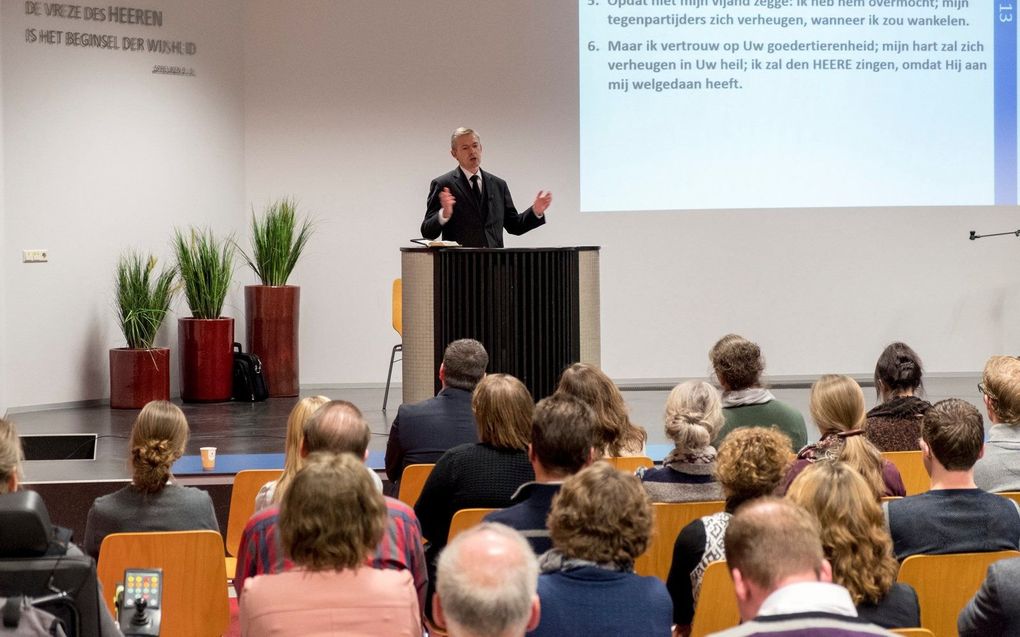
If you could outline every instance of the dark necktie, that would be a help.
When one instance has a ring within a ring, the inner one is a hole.
[[[479,182],[479,176],[480,175],[476,174],[470,177],[471,185],[471,190],[476,202],[480,205],[481,201],[481,192]]]

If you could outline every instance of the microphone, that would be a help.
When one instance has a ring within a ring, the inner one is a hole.
[[[975,240],[976,238],[976,231],[972,230],[971,230],[969,235],[969,239],[971,240]]]

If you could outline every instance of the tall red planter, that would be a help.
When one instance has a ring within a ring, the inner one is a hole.
[[[170,400],[170,348],[133,349],[129,348],[117,348],[109,350],[110,378],[110,406],[115,409],[139,409],[152,400]]]
[[[232,396],[234,319],[222,317],[216,319],[178,318],[178,326],[181,379],[181,399],[187,402],[214,402],[230,400]]]
[[[297,396],[299,392],[299,320],[300,288],[296,286],[274,286],[254,285],[245,287],[245,305],[247,350],[260,357],[270,397]]]

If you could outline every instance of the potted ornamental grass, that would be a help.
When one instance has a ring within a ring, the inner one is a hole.
[[[144,256],[136,252],[128,252],[119,259],[116,269],[116,297],[119,323],[128,347],[110,349],[109,353],[110,373],[110,406],[116,409],[139,409],[152,400],[168,400],[170,396],[170,349],[153,347],[158,332],[164,321],[176,292],[175,271],[171,268],[165,268],[157,272],[157,259],[151,255]]]
[[[232,393],[234,319],[221,316],[223,305],[231,283],[233,273],[234,245],[230,239],[217,240],[211,230],[191,228],[188,232],[175,231],[173,245],[177,260],[177,269],[192,317],[178,319],[182,400],[189,402],[213,402],[230,400]]]
[[[286,284],[304,250],[313,231],[312,222],[307,218],[299,219],[296,202],[288,197],[269,204],[260,216],[253,212],[251,226],[250,253],[241,249],[243,257],[262,284],[245,286],[245,306],[247,345],[248,351],[260,357],[270,396],[296,396],[299,392],[299,324],[300,287]]]

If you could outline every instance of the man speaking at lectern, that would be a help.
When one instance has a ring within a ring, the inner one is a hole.
[[[421,226],[421,235],[428,239],[436,239],[441,233],[444,241],[457,241],[461,246],[503,248],[503,228],[515,235],[520,235],[545,223],[544,215],[552,200],[551,192],[539,191],[531,208],[522,213],[517,212],[505,181],[480,169],[482,150],[479,136],[471,129],[461,127],[455,130],[451,138],[451,155],[458,161],[459,167],[431,181],[425,217]]]

